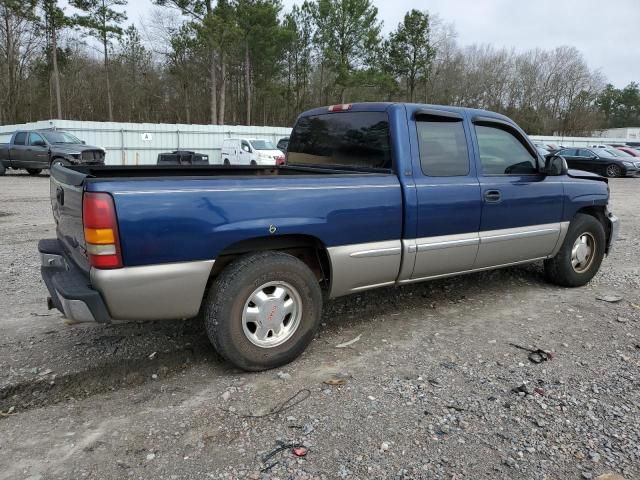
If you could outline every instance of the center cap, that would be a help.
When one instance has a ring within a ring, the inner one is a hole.
[[[274,325],[278,323],[278,307],[277,303],[274,302],[267,306],[266,313],[265,323],[270,326]]]

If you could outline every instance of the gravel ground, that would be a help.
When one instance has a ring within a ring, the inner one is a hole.
[[[69,325],[44,307],[45,289],[39,279],[36,241],[53,233],[48,200],[48,179],[13,174],[0,178],[0,306],[0,455],[0,479],[152,478],[156,479],[251,478],[261,479],[336,478],[462,479],[491,478],[632,480],[640,478],[640,309],[638,245],[640,236],[638,179],[622,179],[611,181],[613,211],[622,219],[621,238],[592,284],[579,289],[562,289],[544,283],[539,264],[345,297],[327,305],[320,335],[300,359],[282,370],[248,374],[233,369],[214,354],[197,322],[155,322],[103,326],[87,324]],[[551,351],[553,359],[536,365],[510,343]],[[304,445],[307,456],[295,457],[290,446],[266,458],[281,445]],[[623,297],[613,304],[596,298],[608,295]],[[357,338],[356,342],[342,349],[335,345]]]

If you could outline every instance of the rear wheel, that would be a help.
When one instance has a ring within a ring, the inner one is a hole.
[[[215,281],[207,296],[203,310],[207,334],[217,352],[231,363],[244,370],[255,371],[278,367],[292,361],[302,353],[312,340],[320,323],[322,306],[322,293],[318,282],[312,271],[296,257],[282,252],[261,252],[243,256],[226,267]]]
[[[6,168],[4,164],[0,161],[0,176],[1,176],[5,175],[6,171]]]
[[[39,169],[29,168],[27,169],[26,169],[29,175],[34,176],[35,176],[39,175],[42,171],[42,169]]]
[[[230,165],[230,163],[229,159],[224,159],[224,165]]]
[[[587,284],[597,273],[604,257],[606,241],[605,231],[602,223],[591,215],[577,214],[570,226],[561,249],[555,257],[544,262],[546,278],[553,283],[567,287],[578,287]]]
[[[607,177],[611,178],[620,177],[622,176],[622,168],[615,164],[609,164],[611,165],[607,165],[605,173]]]
[[[250,165],[254,166],[258,164],[257,163],[255,160],[251,160]]]

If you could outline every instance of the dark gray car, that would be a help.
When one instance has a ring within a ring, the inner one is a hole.
[[[633,156],[626,158],[609,151],[611,149],[595,148],[583,148],[571,147],[559,151],[557,154],[565,158],[570,168],[580,170],[588,171],[609,177],[633,176],[637,175],[640,169],[640,162],[636,162]]]
[[[49,169],[53,164],[70,165],[104,165],[105,157],[105,150],[99,147],[87,145],[81,140],[67,132],[50,129],[50,130],[16,131],[12,136],[9,144],[0,144],[0,175],[4,174],[7,168],[20,169],[26,169],[30,175],[37,175],[44,169]]]

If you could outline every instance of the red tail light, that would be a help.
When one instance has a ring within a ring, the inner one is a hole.
[[[277,166],[286,164],[285,157],[284,155],[280,155],[275,157],[276,163]]]
[[[337,105],[332,105],[328,107],[328,111],[331,112],[341,112],[348,111],[352,108],[352,104],[335,104]]]
[[[84,234],[88,257],[90,265],[97,268],[106,269],[119,268],[123,267],[118,234],[115,207],[112,197],[106,193],[98,193],[86,192],[83,197],[83,220]]]

